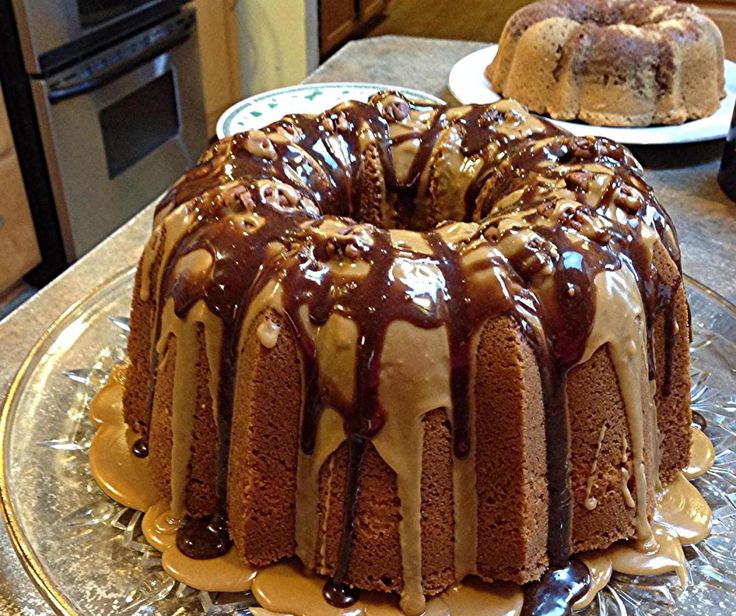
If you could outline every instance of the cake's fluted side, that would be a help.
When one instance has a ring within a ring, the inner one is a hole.
[[[539,577],[549,564],[564,565],[571,553],[635,535],[647,541],[653,487],[659,476],[666,480],[684,465],[689,447],[688,324],[675,232],[627,149],[604,139],[570,137],[511,101],[457,108],[437,107],[384,92],[365,104],[348,102],[317,116],[288,116],[271,126],[217,142],[159,204],[152,237],[142,256],[133,302],[129,384],[125,396],[126,421],[140,436],[137,452],[150,457],[156,483],[175,514],[187,518],[176,543],[195,558],[216,555],[234,545],[247,560],[259,566],[296,553],[307,566],[333,578],[327,591],[334,601],[350,602],[353,587],[401,592],[405,611],[420,614],[425,598],[468,574],[522,583]]]

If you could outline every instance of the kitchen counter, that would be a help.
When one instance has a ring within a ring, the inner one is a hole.
[[[730,202],[717,186],[716,177],[723,142],[708,142],[701,144],[636,148],[635,153],[646,167],[646,178],[654,187],[659,199],[668,209],[678,230],[682,247],[684,271],[713,289],[732,302],[736,302],[736,203]],[[23,359],[42,332],[71,304],[115,273],[134,264],[149,233],[153,205],[149,205],[127,224],[0,323],[0,340],[4,357],[0,365],[0,396],[4,396],[13,377]],[[371,81],[408,86],[425,90],[453,102],[446,86],[447,75],[454,62],[484,44],[390,36],[351,42],[314,72],[306,81]],[[3,527],[0,531],[0,616],[20,614],[49,614],[53,613],[25,573]]]

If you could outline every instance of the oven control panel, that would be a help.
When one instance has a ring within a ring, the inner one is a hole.
[[[190,36],[195,26],[196,20],[194,10],[184,12],[96,56],[61,73],[49,81],[49,101],[54,104],[71,97],[86,93],[97,88],[127,72],[131,71],[171,48]]]

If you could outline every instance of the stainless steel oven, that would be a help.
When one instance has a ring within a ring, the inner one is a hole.
[[[37,285],[44,284],[148,204],[192,164],[207,144],[206,124],[194,5],[186,0],[0,0],[0,80],[43,261],[27,278]]]
[[[207,142],[194,9],[186,9],[152,27],[50,77],[34,79],[31,83],[52,188],[66,253],[71,260],[84,253],[128,219],[159,194],[187,167],[193,164]]]
[[[27,72],[31,74],[45,74],[88,54],[115,39],[125,37],[130,33],[158,20],[163,16],[174,13],[187,0],[12,0]]]

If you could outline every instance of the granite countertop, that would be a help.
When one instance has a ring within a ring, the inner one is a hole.
[[[703,144],[641,147],[634,150],[646,168],[646,178],[654,187],[659,199],[669,211],[678,230],[682,247],[684,271],[713,289],[732,302],[736,302],[736,251],[733,239],[736,235],[736,203],[730,202],[717,186],[716,176],[724,142],[707,142]],[[153,206],[149,205],[134,218],[58,278],[0,323],[0,338],[4,358],[0,366],[0,398],[4,397],[10,383],[24,357],[41,334],[67,307],[113,274],[134,264],[149,233]],[[390,36],[356,41],[347,45],[309,76],[308,81],[370,81],[395,84],[421,89],[454,102],[446,87],[447,76],[452,65],[463,56],[485,45],[478,43]],[[6,531],[0,530],[0,616],[20,614],[49,614],[53,613],[25,573],[11,545]]]

